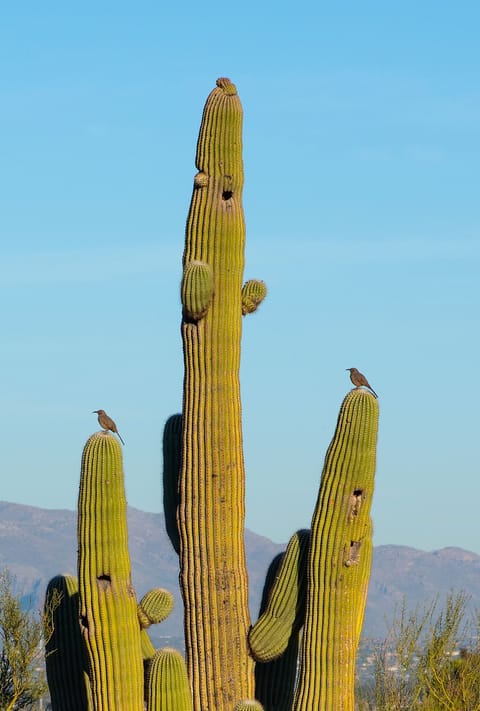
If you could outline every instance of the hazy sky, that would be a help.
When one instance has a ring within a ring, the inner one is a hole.
[[[92,410],[102,408],[114,417],[123,438],[128,503],[149,511],[161,511],[162,428],[167,417],[181,408],[182,384],[179,288],[185,221],[191,194],[196,140],[204,101],[220,75],[234,80],[244,107],[245,214],[247,223],[246,278],[264,278],[270,293],[258,312],[244,320],[241,372],[247,476],[247,526],[276,541],[286,541],[297,528],[310,526],[323,461],[343,397],[351,386],[345,368],[356,365],[380,395],[381,413],[374,511],[375,544],[396,543],[430,550],[453,544],[480,552],[480,472],[478,452],[480,257],[480,51],[479,47],[480,5],[476,2],[242,2],[84,2],[80,4],[29,1],[4,4],[0,24],[0,275],[2,324],[0,425],[2,460],[0,499],[51,508],[76,508],[81,452],[86,438],[99,428]]]

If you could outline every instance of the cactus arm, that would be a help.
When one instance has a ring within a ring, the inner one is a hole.
[[[234,705],[233,711],[264,711],[264,707],[258,700],[252,699],[246,699],[238,702]]]
[[[136,598],[130,575],[130,559],[127,542],[126,501],[125,497],[121,446],[112,435],[100,431],[90,437],[83,450],[78,509],[78,576],[81,628],[87,650],[94,711],[109,709],[127,709],[131,711],[143,711],[143,668]]]
[[[178,554],[180,550],[180,544],[178,527],[177,522],[177,515],[179,500],[179,481],[181,466],[182,432],[182,414],[174,414],[168,418],[164,426],[163,439],[163,504],[166,530],[175,552]]]
[[[323,711],[354,711],[355,658],[364,614],[372,551],[372,525],[370,517],[370,508],[373,495],[378,421],[378,402],[372,394],[364,390],[356,389],[348,393],[341,406],[335,433],[327,452],[315,511],[312,519],[308,574],[307,609],[302,641],[301,662],[293,709],[297,711],[309,711],[313,708]]]
[[[292,637],[297,636],[304,622],[306,602],[307,578],[307,564],[310,536],[310,530],[300,530],[295,533],[290,540],[278,571],[273,582],[261,615],[249,633],[249,645],[255,659],[261,662],[269,662],[281,656],[287,647]]]
[[[174,599],[172,594],[168,591],[162,588],[154,588],[146,593],[138,604],[137,609],[138,619],[141,631],[141,640],[142,656],[144,660],[149,660],[155,654],[155,649],[146,630],[153,624],[158,624],[168,617],[172,610],[174,605]]]
[[[156,651],[149,665],[147,687],[147,711],[192,711],[193,707],[187,672],[183,656],[173,648],[164,648]]]
[[[242,300],[242,314],[244,315],[255,312],[266,296],[267,290],[265,283],[260,280],[249,280],[244,285],[241,292]]]
[[[266,711],[291,711],[296,681],[300,630],[305,618],[307,562],[310,531],[301,529],[291,539],[285,552],[275,557],[268,569],[262,597],[259,619],[249,634],[249,641],[257,662],[255,666],[255,696],[263,705]],[[261,656],[272,661],[257,661]]]
[[[78,583],[76,577],[71,575],[58,575],[51,579],[47,585],[45,601],[45,608],[48,609],[50,601],[55,593],[60,594],[60,603],[53,612],[53,632],[46,644],[46,671],[52,707],[52,711],[86,711],[90,708],[89,703],[90,690],[87,667],[87,660],[79,624],[79,606]]]

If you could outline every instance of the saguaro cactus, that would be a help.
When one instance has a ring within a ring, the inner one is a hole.
[[[174,599],[172,594],[168,591],[162,588],[155,588],[146,593],[142,599],[138,604],[137,608],[138,620],[140,625],[141,637],[142,655],[145,662],[151,659],[155,653],[155,649],[146,630],[153,624],[157,624],[163,621],[172,611],[174,604]]]
[[[127,542],[126,504],[123,473],[121,446],[113,436],[101,431],[90,436],[83,450],[78,508],[78,576],[81,628],[89,657],[89,671],[94,711],[118,710],[143,711],[143,669],[137,603],[130,575],[130,559]]]
[[[177,517],[177,512],[179,501],[179,481],[181,465],[182,433],[182,414],[174,414],[168,418],[164,426],[163,439],[163,504],[165,516],[165,524],[167,533],[175,551],[179,553],[180,547]]]
[[[52,711],[87,711],[89,707],[90,688],[87,671],[87,662],[85,650],[79,624],[79,599],[77,578],[71,575],[58,575],[50,580],[46,589],[45,606],[47,610],[55,594],[60,595],[60,602],[53,612],[53,632],[46,644],[46,671],[51,700]]]
[[[184,273],[181,290],[183,310],[182,332],[185,370],[184,380],[182,462],[178,516],[180,540],[180,576],[185,608],[185,630],[187,665],[193,688],[195,710],[200,711],[231,711],[236,700],[253,696],[253,663],[248,653],[247,632],[249,627],[248,592],[244,545],[244,473],[239,376],[242,321],[242,288],[245,230],[241,196],[243,183],[242,142],[242,110],[235,85],[222,77],[207,99],[199,134],[196,156],[197,173],[186,228],[186,240],[183,261]],[[261,301],[263,289],[257,289],[250,299]]]
[[[355,660],[364,614],[372,552],[372,525],[370,517],[370,508],[373,495],[378,421],[378,401],[370,392],[355,388],[346,395],[341,407],[335,433],[327,452],[316,507],[312,521],[308,567],[307,609],[302,641],[301,664],[294,705],[294,711],[339,711],[354,711],[354,697]]]
[[[147,677],[147,711],[192,711],[193,707],[187,672],[183,657],[177,650],[170,648],[164,648],[156,651],[151,661]]]
[[[249,633],[249,642],[252,653],[257,662],[255,666],[255,696],[263,705],[266,711],[291,711],[296,679],[300,630],[304,624],[306,603],[307,579],[307,565],[310,531],[302,529],[296,532],[291,538],[285,552],[275,557],[268,569],[262,597],[259,618]]]

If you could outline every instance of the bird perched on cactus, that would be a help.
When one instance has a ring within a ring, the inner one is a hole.
[[[350,371],[350,378],[352,383],[357,387],[363,386],[368,388],[377,399],[378,396],[369,383],[366,377],[355,368],[347,368],[346,370]]]
[[[92,412],[98,415],[98,421],[101,427],[106,431],[111,431],[117,434],[119,438],[123,445],[125,444],[122,438],[117,429],[116,423],[109,417],[103,409],[98,410]]]

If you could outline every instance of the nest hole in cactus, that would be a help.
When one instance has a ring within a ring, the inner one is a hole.
[[[222,193],[222,199],[226,201],[231,199],[233,195],[233,191],[229,190],[224,190]]]
[[[106,591],[111,585],[111,576],[107,574],[103,574],[99,576],[97,576],[97,582],[100,589]]]
[[[349,513],[348,517],[351,522],[359,514],[363,498],[363,493],[364,493],[362,489],[355,489],[351,495],[350,498]]]
[[[351,541],[350,546],[346,554],[344,563],[347,567],[358,564],[360,560],[360,555],[361,541]]]

